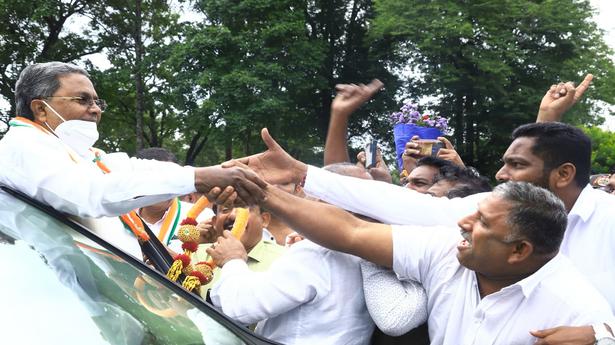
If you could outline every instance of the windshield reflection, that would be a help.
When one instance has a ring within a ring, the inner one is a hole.
[[[7,329],[0,336],[2,343],[37,344],[124,344],[128,345],[147,344],[242,344],[233,334],[157,281],[143,274],[120,258],[47,215],[0,192],[0,259],[2,263],[3,282],[0,286],[3,310],[10,311],[9,317],[3,316],[3,327]]]

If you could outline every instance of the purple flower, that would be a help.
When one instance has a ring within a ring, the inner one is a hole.
[[[390,122],[394,125],[399,124],[414,124],[418,126],[429,127],[434,127],[440,129],[444,133],[446,133],[448,129],[448,120],[446,118],[425,113],[422,116],[418,110],[418,105],[409,102],[403,104],[399,111],[389,115]]]

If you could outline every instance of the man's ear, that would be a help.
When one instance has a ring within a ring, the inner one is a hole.
[[[576,175],[576,167],[571,163],[565,163],[552,170],[550,176],[550,185],[555,187],[559,189],[564,188],[573,183]]]
[[[267,212],[261,212],[262,226],[264,228],[266,228],[269,224],[271,220],[271,213]]]
[[[517,264],[526,260],[534,251],[533,245],[529,241],[523,240],[513,246],[513,252],[509,255],[508,262],[510,264]]]
[[[30,104],[30,109],[33,115],[34,121],[35,122],[39,124],[43,124],[43,123],[47,122],[47,118],[46,107],[44,103],[39,99],[33,99]]]

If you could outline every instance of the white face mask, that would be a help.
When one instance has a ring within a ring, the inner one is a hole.
[[[96,123],[91,121],[75,120],[66,121],[60,114],[43,100],[41,101],[60,118],[63,122],[53,130],[51,128],[47,123],[44,124],[61,140],[78,154],[83,157],[87,156],[88,151],[94,144],[98,140],[99,136]]]

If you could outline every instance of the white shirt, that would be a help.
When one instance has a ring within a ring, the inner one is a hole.
[[[351,211],[367,215],[384,223],[399,224],[456,226],[459,219],[476,211],[478,202],[490,193],[482,193],[463,198],[448,199],[434,197],[397,186],[376,181],[363,180],[335,174],[310,166],[308,170],[305,186],[305,192],[323,200]],[[615,312],[615,212],[615,197],[601,191],[594,190],[588,185],[583,190],[568,216],[568,225],[560,249],[576,265],[579,270],[608,300],[612,311]]]
[[[568,215],[568,223],[560,251],[567,256],[588,279],[608,300],[612,310],[615,312],[615,196],[594,189],[588,184],[582,192]]]
[[[35,199],[66,213],[86,217],[116,216],[144,206],[194,192],[194,168],[180,166],[172,163],[147,160],[131,159],[125,154],[116,153],[103,156],[103,163],[108,157],[113,157],[113,164],[110,164],[111,173],[105,174],[89,159],[74,161],[69,153],[69,149],[57,137],[32,127],[12,127],[0,142],[0,184],[16,189]]]
[[[243,260],[231,260],[223,266],[220,281],[213,286],[210,295],[213,304],[221,308],[225,314],[242,323],[249,324],[264,320],[257,325],[256,332],[270,339],[286,344],[303,344],[307,345],[320,344],[369,344],[374,325],[367,311],[363,294],[359,258],[323,248],[307,240],[303,240],[295,244],[265,272],[251,272]]]
[[[462,238],[455,229],[446,227],[430,227],[393,226],[393,269],[401,279],[419,280],[423,285],[428,295],[429,331],[432,344],[475,344],[479,345],[498,344],[533,344],[536,340],[528,331],[536,329],[545,329],[563,325],[576,326],[586,325],[614,319],[609,307],[604,299],[570,262],[565,256],[559,254],[532,275],[495,293],[480,298],[475,272],[460,265],[456,255],[456,246]]]

